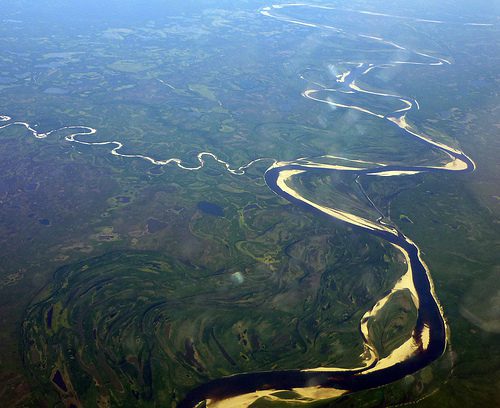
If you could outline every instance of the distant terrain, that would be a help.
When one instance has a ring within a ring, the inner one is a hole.
[[[320,367],[353,370],[383,361],[407,361],[411,355],[396,352],[411,340],[415,356],[426,351],[428,326],[418,333],[419,316],[428,306],[406,286],[409,258],[375,229],[415,244],[432,286],[427,299],[439,305],[443,347],[437,358],[381,387],[355,387],[344,373],[333,379],[338,389],[287,386],[239,400],[222,399],[219,406],[392,406],[409,403],[421,406],[500,406],[499,186],[499,6],[462,2],[408,4],[394,1],[316,2],[309,5],[273,5],[260,0],[160,2],[110,1],[106,9],[99,2],[18,0],[3,6],[0,27],[0,330],[0,405],[13,407],[178,406],[188,395],[213,395],[202,387],[241,373],[300,371]]]

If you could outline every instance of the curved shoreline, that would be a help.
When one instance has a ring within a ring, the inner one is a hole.
[[[202,401],[207,401],[209,406],[231,407],[243,402],[247,405],[261,397],[273,398],[272,393],[284,389],[292,390],[305,396],[311,394],[311,389],[323,394],[317,394],[320,399],[334,398],[347,393],[382,386],[400,379],[425,367],[441,356],[445,351],[449,333],[442,308],[435,293],[430,271],[422,259],[418,246],[396,228],[385,223],[382,216],[375,221],[367,219],[333,208],[323,206],[304,197],[290,186],[289,181],[295,176],[305,173],[351,172],[358,176],[382,176],[387,177],[430,172],[470,172],[475,170],[476,166],[472,159],[460,150],[434,140],[412,127],[406,120],[406,114],[415,107],[420,110],[419,101],[392,94],[364,90],[355,82],[359,77],[368,74],[375,69],[389,68],[396,64],[422,65],[435,66],[451,63],[447,60],[415,51],[409,51],[429,62],[395,61],[380,65],[359,63],[351,70],[337,75],[338,88],[330,88],[317,82],[310,81],[320,89],[308,89],[302,93],[305,98],[340,108],[350,109],[388,121],[399,128],[402,134],[411,136],[449,157],[449,161],[440,166],[408,166],[361,162],[368,167],[360,168],[360,161],[338,158],[351,163],[352,166],[329,164],[307,159],[285,162],[275,162],[265,173],[266,184],[278,196],[307,211],[348,225],[352,228],[364,231],[391,244],[405,256],[408,269],[389,294],[377,302],[371,310],[365,313],[360,323],[360,331],[364,342],[365,354],[369,355],[364,367],[349,369],[330,367],[321,367],[299,370],[270,371],[238,374],[208,382],[189,392],[178,407],[182,408],[195,407]],[[382,309],[394,292],[408,288],[417,309],[417,320],[411,336],[407,341],[384,358],[380,358],[369,336],[368,321]],[[316,94],[323,91],[329,93],[365,93],[387,98],[396,98],[403,104],[402,108],[387,114],[378,113],[361,106],[346,105],[329,98],[318,98]],[[332,30],[338,33],[345,32],[335,27],[315,24],[272,14],[274,11],[289,7],[326,7],[301,4],[288,4],[261,8],[261,14],[288,23],[314,28]],[[355,34],[360,38],[378,42],[408,51],[405,47],[379,37]],[[443,22],[414,19],[422,22],[439,23]]]
[[[431,148],[439,151],[449,158],[447,162],[437,166],[395,165],[328,156],[343,161],[348,165],[329,164],[319,161],[322,157],[314,159],[305,158],[284,162],[269,158],[259,158],[239,167],[234,167],[211,152],[201,152],[197,154],[198,166],[188,166],[179,158],[158,159],[140,154],[127,154],[119,152],[125,147],[123,143],[115,140],[90,142],[80,139],[95,134],[97,130],[87,126],[68,126],[42,133],[26,122],[14,121],[8,116],[0,114],[0,130],[13,126],[22,126],[35,138],[42,139],[59,132],[71,132],[63,138],[70,143],[92,146],[109,146],[111,154],[119,157],[144,160],[158,166],[174,164],[182,170],[195,171],[204,167],[206,158],[211,158],[233,175],[243,175],[248,168],[261,161],[272,160],[273,164],[264,173],[265,183],[276,195],[305,210],[334,221],[339,221],[355,229],[366,232],[389,243],[400,251],[406,260],[407,271],[384,298],[380,299],[361,319],[360,332],[363,339],[366,358],[363,366],[350,369],[331,367],[317,367],[306,369],[254,372],[237,374],[210,381],[190,391],[178,407],[193,407],[204,401],[215,406],[234,406],[235,398],[249,402],[282,389],[291,389],[305,395],[315,395],[319,398],[333,398],[342,394],[385,385],[423,368],[442,355],[446,348],[449,329],[446,324],[443,310],[435,293],[430,272],[421,256],[419,247],[395,227],[385,222],[382,215],[376,220],[368,219],[338,209],[320,205],[303,196],[291,186],[290,181],[299,174],[310,173],[322,174],[334,172],[350,173],[358,177],[391,177],[432,172],[470,172],[475,170],[476,166],[473,160],[460,150],[432,139],[408,123],[406,115],[419,105],[417,100],[393,94],[364,89],[357,83],[358,79],[377,69],[389,69],[395,66],[410,65],[440,66],[451,64],[448,60],[408,49],[394,42],[370,35],[350,33],[359,39],[383,44],[398,50],[404,50],[416,56],[419,61],[390,61],[382,64],[358,63],[344,63],[353,67],[337,75],[334,86],[328,86],[300,77],[318,88],[306,89],[301,95],[312,101],[326,104],[336,108],[349,109],[386,121],[398,127],[402,136],[410,136]],[[416,323],[410,338],[386,357],[380,357],[370,337],[368,322],[381,310],[394,293],[404,289],[409,290],[418,313]],[[343,29],[290,18],[276,12],[293,7],[307,7],[336,10],[401,19],[409,19],[418,22],[444,25],[443,21],[418,19],[377,13],[303,4],[286,4],[265,7],[260,10],[261,15],[289,24],[341,33],[346,33]],[[389,113],[375,112],[366,107],[344,104],[330,96],[343,93],[369,94],[382,98],[391,98],[400,101],[402,107]],[[320,97],[321,92],[330,95],[325,98]],[[476,23],[468,23],[464,25],[481,25]]]

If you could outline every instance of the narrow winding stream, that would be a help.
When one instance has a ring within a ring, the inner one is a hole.
[[[305,173],[320,174],[338,172],[367,177],[395,177],[426,172],[469,172],[475,170],[475,164],[468,156],[459,150],[434,140],[407,122],[407,113],[419,107],[417,100],[397,95],[363,89],[359,82],[365,82],[374,70],[388,70],[405,65],[440,66],[450,64],[448,60],[417,51],[410,50],[401,45],[377,36],[348,33],[360,41],[382,44],[395,50],[403,50],[413,56],[414,60],[396,60],[378,64],[367,62],[345,63],[351,68],[337,75],[335,82],[331,87],[307,79],[303,73],[301,79],[315,86],[304,91],[302,96],[316,103],[326,104],[342,109],[350,109],[383,121],[398,129],[402,137],[412,137],[439,151],[448,158],[444,164],[433,166],[397,165],[377,163],[332,156],[317,158],[303,158],[286,162],[273,159],[264,176],[268,187],[280,197],[306,210],[365,232],[388,242],[400,251],[406,260],[407,271],[388,295],[378,301],[363,317],[360,323],[360,331],[363,338],[366,358],[362,366],[350,369],[330,367],[314,367],[307,369],[242,373],[214,380],[190,391],[179,407],[193,407],[205,401],[217,406],[245,406],[258,398],[279,390],[289,389],[314,398],[326,398],[391,383],[426,366],[443,354],[447,344],[448,332],[443,312],[435,293],[429,269],[422,259],[417,245],[381,216],[376,221],[338,209],[324,206],[309,199],[293,188],[292,178]],[[409,290],[418,312],[416,323],[410,338],[388,356],[380,358],[369,333],[368,324],[398,290]],[[65,140],[72,143],[96,146],[109,146],[111,154],[126,158],[142,159],[159,166],[174,164],[183,169],[195,171],[203,167],[207,157],[221,164],[233,175],[242,175],[251,165],[270,158],[259,158],[241,167],[234,168],[211,152],[198,153],[198,166],[188,167],[180,158],[158,159],[140,154],[122,154],[123,143],[117,140],[99,141],[88,141],[88,136],[96,134],[96,129],[85,126],[69,126],[43,133],[39,132],[29,123],[17,121],[5,115],[0,117],[0,130],[13,126],[23,126],[36,138],[42,139],[57,133],[66,135]],[[327,10],[337,10],[333,7],[301,4],[285,4],[265,7],[260,10],[261,15],[281,22],[341,34],[347,33],[343,29],[288,17],[286,10],[300,8],[315,8]],[[388,114],[372,111],[367,107],[341,103],[341,94],[360,95],[368,94],[398,101],[400,108]],[[431,24],[444,24],[442,21],[420,19],[354,10],[338,9],[347,12],[363,14],[367,19],[371,15]]]

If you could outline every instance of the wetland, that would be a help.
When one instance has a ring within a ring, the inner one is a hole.
[[[499,401],[500,367],[498,313],[498,113],[498,11],[462,2],[436,5],[371,2],[274,5],[259,1],[151,2],[147,7],[131,0],[105,13],[98,1],[42,4],[22,0],[5,9],[0,28],[0,206],[1,370],[0,402],[7,406],[170,406],[361,406],[372,407],[412,403],[422,406],[495,406]]]

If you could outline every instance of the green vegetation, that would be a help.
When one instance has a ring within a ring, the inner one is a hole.
[[[360,250],[358,242],[348,236],[322,235],[289,244],[274,230],[263,242],[271,242],[273,234],[279,241],[274,243],[286,248],[286,253],[274,254],[280,261],[255,263],[243,260],[229,270],[212,270],[151,252],[117,251],[58,269],[52,281],[29,307],[23,326],[23,351],[26,366],[35,382],[40,382],[46,398],[57,391],[65,404],[91,405],[96,401],[106,401],[112,405],[122,405],[134,400],[137,406],[168,405],[180,399],[191,388],[207,380],[242,371],[304,367],[326,364],[348,366],[355,363],[362,348],[357,331],[357,325],[363,313],[397,278],[398,271],[391,268],[394,261],[380,262],[387,250],[372,242]],[[338,243],[347,240],[351,243],[349,252],[337,251]],[[268,253],[264,244],[260,252]],[[385,322],[375,322],[383,328]]]
[[[362,315],[390,290],[404,269],[395,249],[341,225],[315,218],[273,195],[261,177],[271,161],[257,163],[243,176],[232,175],[210,158],[198,173],[110,155],[108,147],[74,145],[64,141],[64,129],[38,141],[19,126],[0,130],[0,405],[12,407],[68,406],[174,406],[188,390],[210,379],[245,371],[330,365],[349,368],[360,363],[362,350],[359,327]],[[171,2],[157,14],[129,13],[125,4],[111,20],[77,10],[63,19],[57,9],[65,10],[65,2],[21,2],[3,7],[0,28],[0,114],[33,124],[42,132],[70,125],[89,125],[99,130],[87,140],[120,140],[125,146],[122,153],[145,154],[160,159],[178,157],[194,167],[199,151],[210,151],[237,167],[261,156],[286,160],[330,154],[375,162],[426,165],[440,163],[444,158],[387,124],[357,112],[335,109],[299,97],[314,82],[334,83],[333,70],[346,69],[345,61],[386,61],[395,50],[372,48],[351,38],[283,24],[262,17],[255,11],[266,3],[253,1]],[[500,364],[498,312],[498,55],[498,27],[445,26],[396,21],[381,24],[344,13],[331,22],[389,38],[427,52],[447,55],[454,65],[438,67],[417,66],[373,73],[366,87],[418,98],[421,110],[410,113],[409,121],[439,140],[458,145],[476,161],[479,170],[469,175],[421,175],[390,178],[312,175],[295,177],[296,189],[318,202],[374,219],[380,215],[366,200],[365,192],[387,219],[418,244],[429,267],[451,329],[451,343],[445,355],[429,367],[388,386],[308,406],[369,407],[414,403],[418,406],[499,406]],[[384,356],[397,347],[410,331],[416,315],[407,293],[397,293],[370,327]],[[434,13],[482,21],[481,6],[446,1],[432,7],[386,2],[352,2],[351,8],[427,17]],[[292,406],[293,391],[279,392],[281,401],[258,400],[254,406]],[[369,95],[357,102],[386,113],[395,106]],[[209,202],[221,209],[214,215],[200,209],[199,202]],[[311,22],[329,16],[310,13]],[[355,103],[347,93],[342,102]]]

